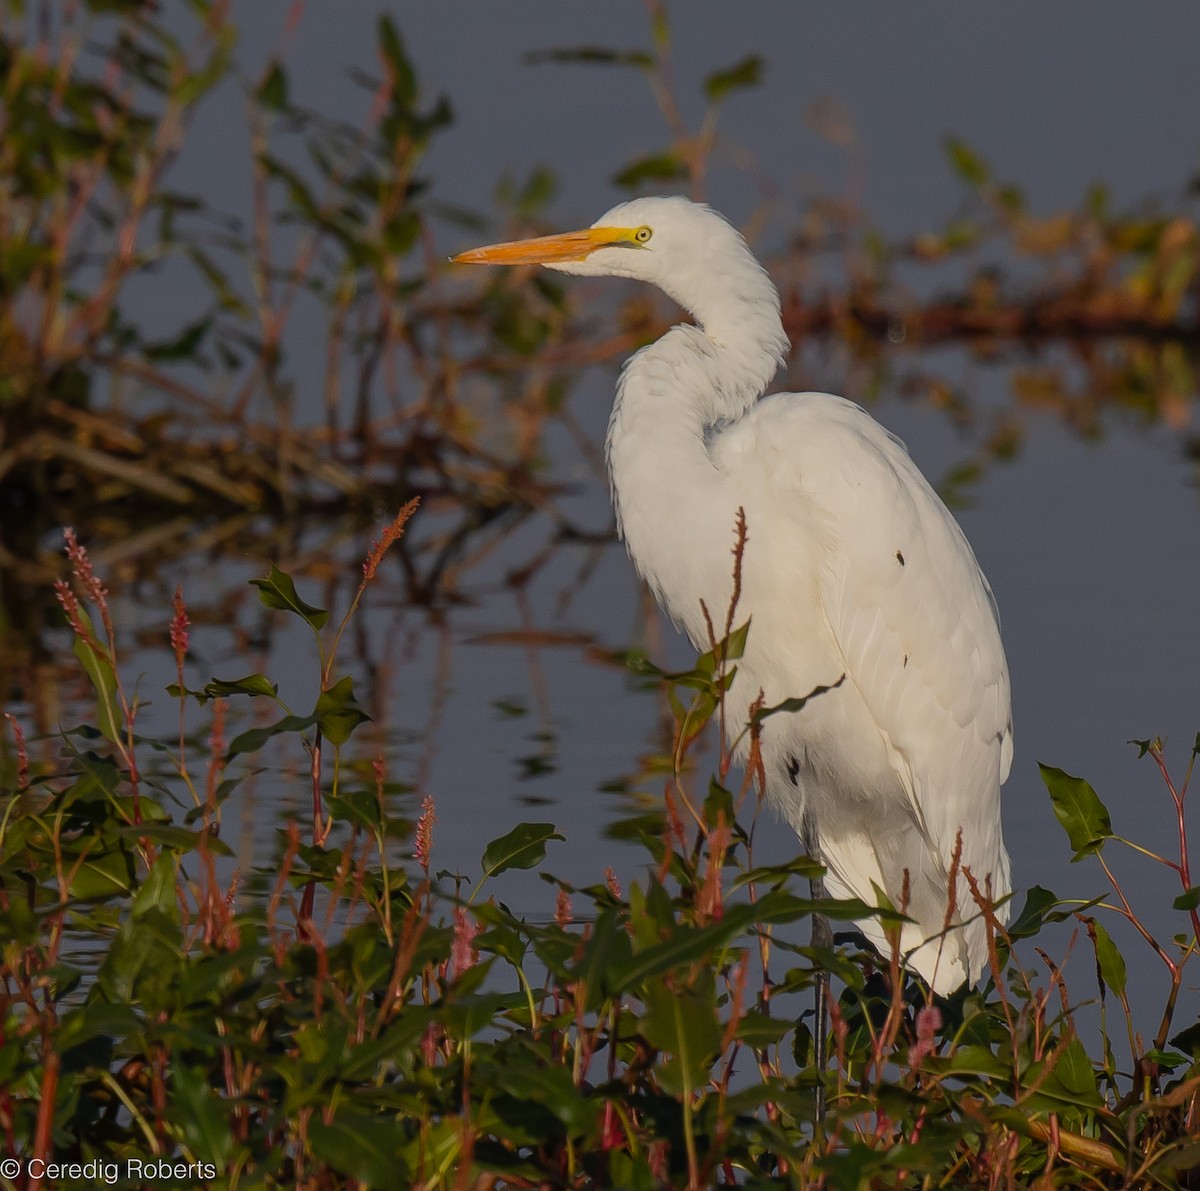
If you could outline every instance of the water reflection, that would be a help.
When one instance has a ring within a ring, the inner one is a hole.
[[[1193,464],[1164,345],[1115,344],[1087,359],[1066,345],[1020,359],[959,349],[881,351],[848,367],[843,350],[810,343],[793,363],[790,385],[838,388],[871,404],[876,416],[904,439],[927,474],[957,484],[962,521],[998,594],[1014,679],[1017,755],[1004,806],[1017,883],[1087,896],[1102,888],[1095,873],[1073,866],[1033,764],[1040,759],[1093,779],[1121,830],[1164,851],[1171,847],[1172,817],[1148,769],[1139,769],[1124,740],[1160,733],[1187,742],[1200,724],[1200,635],[1195,632],[1194,593],[1200,574]],[[427,793],[438,805],[435,865],[474,875],[485,844],[525,817],[552,820],[568,838],[551,852],[547,867],[579,884],[601,879],[605,868],[640,865],[643,857],[605,835],[615,817],[662,794],[651,760],[671,739],[661,698],[611,662],[608,651],[635,644],[671,667],[688,664],[690,653],[645,597],[612,531],[606,488],[595,467],[613,382],[611,369],[586,373],[573,397],[571,426],[554,424],[554,463],[516,496],[481,506],[435,489],[380,571],[343,643],[342,663],[370,720],[351,740],[349,772],[365,783],[372,759],[386,758],[389,807],[402,837]],[[113,592],[125,675],[140,691],[139,732],[169,741],[176,735],[176,703],[161,692],[175,678],[167,641],[171,591],[180,583],[193,621],[188,684],[266,673],[290,707],[305,711],[315,699],[318,665],[306,627],[263,608],[247,582],[275,562],[294,573],[305,599],[340,614],[352,597],[367,548],[392,511],[326,517],[243,516],[196,525],[174,514],[155,525],[149,508],[136,528],[100,510],[88,525],[92,555]],[[48,581],[58,562],[48,533],[37,551],[3,570],[5,627],[0,646],[8,708],[45,739],[33,747],[49,758],[61,747],[53,733],[94,718],[91,693],[72,655]],[[278,741],[268,773],[237,759],[227,772],[237,783],[224,804],[222,833],[243,872],[278,860],[280,823],[308,814],[308,761],[297,737]],[[1156,870],[1120,862],[1132,890],[1154,902],[1163,934],[1172,932],[1169,883]],[[535,874],[510,874],[504,896],[534,915],[551,903]],[[226,738],[279,715],[265,700],[232,700]],[[794,854],[791,834],[770,828],[759,845],[764,863]],[[190,708],[187,731],[204,738],[207,714]],[[155,778],[172,787],[172,762],[163,755]],[[1089,389],[1101,376],[1124,378],[1116,389]]]

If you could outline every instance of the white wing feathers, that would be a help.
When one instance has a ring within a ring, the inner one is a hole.
[[[798,549],[818,568],[816,595],[831,639],[826,646],[848,677],[843,689],[815,701],[776,734],[777,767],[788,767],[799,804],[785,787],[781,800],[790,817],[812,811],[832,890],[874,901],[873,884],[898,903],[906,869],[910,886],[909,915],[917,921],[901,938],[906,949],[941,931],[946,917],[948,878],[958,833],[962,830],[962,864],[997,897],[1009,892],[1009,867],[1000,832],[999,794],[1012,754],[1009,680],[994,601],[965,536],[899,443],[853,403],[823,394],[784,395],[762,401],[741,424],[753,437],[729,444],[731,464],[739,456],[774,462],[764,509],[788,508]],[[937,943],[923,949],[911,961],[942,992],[978,975],[987,957],[984,927],[978,922],[948,936],[939,962]],[[962,876],[957,901],[962,918],[978,914]],[[838,752],[821,753],[824,738],[838,740]],[[754,512],[747,509],[752,551],[755,538]],[[878,943],[882,932],[863,924]],[[782,548],[779,534],[770,534],[773,546]]]

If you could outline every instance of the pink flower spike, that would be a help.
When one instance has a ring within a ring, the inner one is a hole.
[[[9,723],[17,752],[18,772],[18,789],[24,789],[28,786],[29,760],[26,742],[23,730],[19,722],[12,713],[5,712],[4,717]]]
[[[911,1067],[917,1067],[925,1057],[933,1053],[936,1047],[935,1033],[941,1028],[943,1021],[941,1013],[936,1005],[927,1005],[918,1012],[916,1021],[917,1031],[917,1040],[910,1050],[909,1063]]]
[[[401,537],[407,522],[415,512],[419,503],[419,498],[413,498],[402,507],[391,524],[385,529],[380,541],[372,543],[372,547],[363,565],[364,582],[373,578],[388,549]]]
[[[66,581],[62,579],[55,579],[54,586],[56,597],[63,609],[69,623],[76,636],[83,640],[87,640],[89,635],[81,617],[78,599]]]
[[[177,585],[173,598],[173,614],[169,631],[170,642],[175,656],[177,667],[181,668],[189,646],[189,621],[181,587]]]
[[[565,889],[560,887],[557,892],[556,902],[555,921],[561,928],[570,924],[573,920],[570,896]]]
[[[71,562],[73,572],[86,598],[98,609],[110,646],[114,638],[114,630],[108,603],[108,592],[95,573],[92,563],[85,547],[79,543],[72,527],[65,527],[63,531],[67,555]]]
[[[417,825],[414,849],[414,855],[426,876],[428,876],[430,859],[432,827],[436,820],[432,795],[427,795],[422,803],[422,811]]]
[[[452,951],[452,964],[454,977],[458,978],[478,961],[478,953],[473,944],[475,938],[482,930],[481,924],[471,918],[464,907],[458,906],[454,911],[454,937]]]

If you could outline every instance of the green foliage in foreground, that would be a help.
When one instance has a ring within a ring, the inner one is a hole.
[[[181,731],[177,747],[140,738],[121,677],[104,589],[71,539],[76,588],[58,589],[98,702],[97,726],[63,732],[54,762],[31,762],[15,719],[0,811],[0,1147],[26,1164],[2,1186],[25,1186],[30,1160],[115,1162],[125,1186],[142,1182],[130,1160],[192,1164],[180,1183],[215,1187],[550,1188],[1162,1186],[1200,1186],[1200,1026],[1172,1024],[1185,966],[1196,951],[1197,903],[1182,824],[1184,793],[1168,779],[1157,741],[1141,744],[1159,766],[1180,813],[1179,898],[1186,931],[1167,944],[1145,937],[1172,975],[1170,1003],[1144,1042],[1126,997],[1126,962],[1090,908],[1032,889],[1007,932],[997,930],[988,988],[936,1003],[904,979],[896,961],[806,946],[811,861],[764,867],[753,859],[755,716],[746,786],[729,788],[727,755],[698,799],[684,761],[702,723],[718,712],[745,633],[733,633],[685,675],[654,675],[670,685],[679,731],[659,808],[618,828],[649,852],[645,876],[622,891],[615,877],[583,889],[549,877],[555,906],[536,920],[513,914],[501,900],[505,872],[540,867],[559,836],[551,824],[523,823],[486,848],[478,880],[436,872],[437,825],[428,799],[402,861],[383,763],[353,757],[354,731],[364,718],[336,664],[337,633],[279,570],[257,583],[264,603],[306,621],[318,642],[320,682],[310,714],[284,708],[272,726],[223,741],[227,699],[279,700],[263,675],[187,688],[187,613],[178,594],[170,635],[178,666]],[[234,877],[216,827],[241,778],[291,739],[308,750],[315,779],[312,832],[287,824],[273,871]],[[1022,963],[1041,927],[1075,916],[1093,940],[1103,1003],[1119,1002],[1128,1037],[1088,1053],[1058,969],[1038,977]],[[1104,845],[1117,839],[1109,815],[1088,783],[1046,767],[1045,782],[1074,849],[1107,867]],[[814,1068],[810,1008],[815,969],[823,964],[836,974],[828,1071]],[[213,716],[207,756],[182,733],[183,710],[198,702]],[[401,514],[368,559],[362,591],[412,508]],[[1143,929],[1113,877],[1114,909]],[[818,907],[843,920],[865,908],[835,901]],[[829,1105],[823,1125],[813,1121],[819,1084]],[[166,754],[167,777],[148,776]]]

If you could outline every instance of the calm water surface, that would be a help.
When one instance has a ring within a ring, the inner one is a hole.
[[[1013,682],[1016,756],[1003,810],[1017,887],[1042,884],[1063,895],[1090,896],[1104,887],[1094,864],[1074,864],[1037,772],[1038,760],[1090,778],[1110,808],[1117,830],[1162,850],[1173,847],[1173,811],[1153,769],[1125,741],[1166,734],[1170,765],[1181,772],[1200,721],[1200,500],[1181,431],[1106,412],[1099,437],[1084,441],[1049,414],[1013,404],[1012,365],[983,365],[956,351],[903,354],[871,408],[936,483],[972,456],[1004,410],[1026,431],[1015,459],[988,467],[959,516],[998,597]],[[731,148],[712,178],[712,195],[737,221],[762,198],[768,173],[790,198],[769,208],[780,229],[812,193],[853,192],[853,162],[806,124],[807,104],[825,94],[844,101],[855,123],[865,180],[859,195],[877,225],[899,235],[938,223],[963,194],[942,161],[941,137],[950,130],[977,144],[1003,177],[1027,183],[1037,210],[1076,202],[1089,181],[1112,174],[1118,203],[1183,183],[1197,158],[1194,110],[1169,83],[1185,79],[1195,37],[1128,7],[1063,5],[994,27],[952,18],[956,7],[936,4],[896,25],[801,4],[787,18],[737,13],[735,28],[711,6],[678,28],[679,75],[695,92],[703,75],[745,52],[767,51],[767,86],[730,102],[722,133],[752,154],[749,171],[736,172]],[[457,581],[461,601],[434,610],[406,606],[399,568],[388,561],[347,644],[361,700],[377,721],[355,738],[390,755],[391,776],[411,786],[395,809],[411,817],[426,792],[436,799],[435,864],[474,876],[484,844],[522,819],[552,820],[568,838],[551,849],[547,868],[578,883],[599,880],[608,864],[628,879],[644,858],[603,835],[627,803],[605,788],[638,773],[640,756],[663,746],[661,701],[591,651],[641,645],[665,665],[689,665],[691,651],[650,607],[620,544],[559,544],[521,586],[511,576],[547,551],[551,521],[538,514],[513,527]],[[617,198],[606,179],[657,134],[648,93],[626,73],[524,67],[521,52],[540,44],[643,44],[641,5],[600,6],[592,17],[567,20],[561,5],[529,5],[524,22],[413,16],[406,29],[428,88],[452,94],[460,120],[429,161],[443,196],[482,208],[499,172],[549,162],[565,180],[560,208],[591,218]],[[268,672],[297,709],[311,705],[317,665],[304,631],[266,616],[245,581],[266,566],[223,556],[171,564],[153,586],[121,595],[120,623],[161,635],[177,581],[197,614],[190,679]],[[322,22],[316,10],[297,35],[293,76],[298,97],[359,116],[363,97],[345,82],[347,64],[372,65],[372,20]],[[241,128],[244,102],[236,88],[213,101],[172,181],[235,206],[218,188],[246,194],[245,160],[230,152],[229,128]],[[228,804],[225,829],[246,864],[271,860],[274,828],[290,813],[305,814],[304,755],[295,747],[295,782],[249,779]],[[342,608],[369,542],[313,528],[279,550],[279,564],[331,576],[301,581],[308,600]],[[560,503],[576,527],[603,532],[612,522],[605,484],[564,433],[550,445],[551,473],[575,485]],[[982,413],[973,431],[957,430],[942,411],[901,398],[903,374],[944,374]],[[126,672],[154,702],[142,726],[169,731],[175,711],[161,689],[174,675],[160,651],[135,649],[127,631]],[[1135,857],[1119,869],[1157,931],[1173,932],[1170,875]],[[832,353],[802,354],[789,387],[827,388],[866,401],[869,382]],[[573,392],[571,411],[599,444],[616,374],[597,368]],[[270,4],[245,29],[248,70],[274,49],[289,5]],[[499,893],[530,915],[551,913],[552,893],[532,875],[509,874]],[[1136,939],[1128,944],[1136,996],[1157,996],[1160,976]],[[1089,995],[1092,967],[1084,940],[1067,969],[1078,997]],[[790,831],[760,832],[760,858],[792,854]],[[176,309],[158,287],[130,295],[143,314]],[[1084,55],[1072,31],[1101,16],[1111,35],[1090,37]],[[444,511],[424,508],[411,530],[417,536],[435,533]],[[59,713],[66,724],[87,714],[66,690]],[[1180,1020],[1197,1010],[1195,987],[1180,1002]]]
[[[974,504],[957,512],[998,598],[1013,682],[1016,758],[1004,798],[1004,821],[1017,889],[1039,883],[1064,896],[1093,896],[1105,887],[1093,862],[1074,865],[1037,770],[1038,760],[1089,778],[1111,810],[1116,830],[1168,853],[1175,845],[1173,810],[1149,760],[1138,761],[1129,738],[1166,735],[1170,765],[1181,773],[1200,721],[1200,648],[1196,598],[1200,583],[1200,500],[1177,433],[1109,415],[1097,440],[1084,441],[1045,413],[1021,414],[1027,433],[1016,459],[991,466],[970,490]],[[691,650],[651,607],[620,544],[562,544],[547,553],[550,519],[533,515],[515,526],[459,580],[460,603],[438,609],[405,606],[398,566],[382,570],[344,657],[357,674],[359,699],[376,719],[355,738],[365,755],[386,752],[391,776],[411,788],[395,802],[395,812],[411,819],[425,793],[436,799],[435,865],[475,877],[485,844],[522,820],[552,821],[568,839],[552,848],[545,868],[579,885],[599,881],[610,864],[625,881],[641,872],[644,854],[605,838],[605,830],[631,803],[611,787],[637,778],[640,758],[665,744],[661,699],[595,653],[639,644],[668,667],[691,664]],[[233,560],[193,560],[161,575],[161,590],[123,601],[118,620],[152,630],[168,617],[166,591],[181,581],[193,607],[220,606],[226,619],[194,629],[191,680],[261,671],[281,683],[281,695],[299,710],[312,704],[317,662],[303,625],[264,614],[244,580],[266,568]],[[274,830],[291,814],[306,822],[308,794],[303,753],[292,745],[293,780],[253,778],[227,804],[225,834],[245,866],[270,863],[277,847]],[[944,413],[888,393],[871,407],[876,417],[906,440],[915,459],[935,482],[974,453],[976,436],[951,427]],[[1136,904],[1162,935],[1183,928],[1168,906],[1177,889],[1170,873],[1134,856],[1117,865]],[[576,527],[602,531],[611,523],[606,486],[579,455],[565,452],[555,466],[575,486],[560,506]],[[910,356],[904,367],[966,368],[984,416],[1009,401],[1008,369],[971,367],[952,353]],[[141,690],[153,703],[142,724],[169,731],[175,709],[161,690],[173,673],[160,651],[126,657],[125,673],[142,675]],[[515,909],[536,917],[552,913],[552,892],[532,874],[508,874],[496,891]],[[589,433],[602,435],[615,373],[597,368],[574,397]],[[783,859],[799,849],[767,810],[758,845],[759,860]],[[299,584],[306,599],[338,609],[348,598],[348,584],[308,578]],[[1092,962],[1084,939],[1067,967],[1076,997],[1092,995]],[[1163,982],[1152,962],[1131,965],[1134,995],[1157,998]],[[349,537],[331,551],[352,575],[369,542]],[[418,513],[414,535],[436,530],[441,513],[434,507]],[[511,577],[544,553],[541,569],[519,587]],[[662,782],[632,780],[632,788],[659,797]],[[1179,1006],[1183,1015],[1196,1011],[1194,987]],[[1054,937],[1060,958],[1069,948],[1068,931]],[[87,715],[67,704],[64,723]]]

